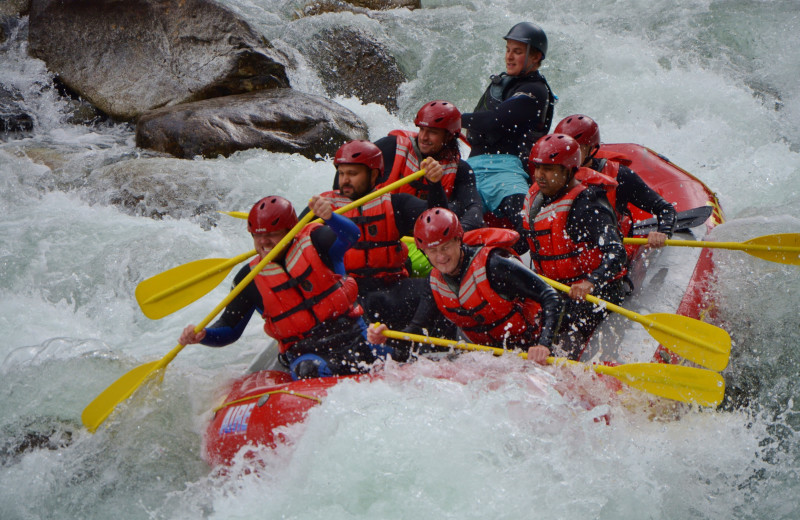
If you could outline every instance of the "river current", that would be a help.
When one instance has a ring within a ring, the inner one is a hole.
[[[425,376],[436,369],[423,363],[404,376],[371,383],[340,385],[303,426],[288,431],[295,447],[262,452],[258,471],[242,459],[226,472],[214,471],[201,459],[202,437],[211,409],[266,343],[258,319],[253,319],[241,341],[227,348],[186,347],[169,366],[162,381],[144,386],[94,435],[81,428],[80,413],[90,400],[128,370],[166,355],[186,324],[199,322],[227,293],[229,281],[181,311],[155,322],[142,315],[133,294],[141,280],[193,259],[233,256],[253,248],[241,221],[209,211],[194,214],[197,207],[243,211],[265,194],[284,195],[298,205],[331,185],[333,162],[250,149],[227,158],[188,161],[150,157],[135,147],[130,125],[78,126],[68,123],[66,103],[49,87],[53,77],[42,62],[27,56],[23,25],[0,49],[0,76],[21,91],[37,126],[32,136],[0,142],[0,518],[244,519],[579,518],[681,519],[692,518],[788,519],[800,517],[800,384],[800,269],[732,251],[718,251],[714,319],[733,337],[733,356],[723,375],[740,396],[741,406],[731,410],[688,410],[676,417],[641,403],[614,403],[587,411],[553,390],[547,369],[523,374],[516,359],[471,355],[458,362],[457,370],[486,375],[466,384]],[[503,35],[516,21],[533,20],[547,31],[550,49],[542,71],[559,98],[555,120],[580,111],[599,121],[603,142],[635,142],[655,149],[705,182],[718,196],[727,219],[708,239],[741,242],[767,233],[800,232],[800,5],[795,0],[564,1],[423,1],[424,9],[378,12],[372,17],[343,13],[294,20],[299,1],[224,0],[280,49],[297,57],[312,52],[314,31],[346,23],[382,41],[409,78],[400,91],[398,114],[351,97],[335,99],[367,121],[372,140],[396,128],[411,128],[415,111],[429,99],[447,99],[466,112],[472,109],[492,73],[503,71]],[[131,206],[114,205],[120,186],[103,179],[112,165],[148,160],[163,164],[163,197],[144,198]],[[295,88],[324,96],[319,76],[299,59],[289,78]],[[167,208],[172,217],[150,218]]]

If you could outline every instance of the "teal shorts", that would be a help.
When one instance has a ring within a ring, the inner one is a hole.
[[[503,199],[510,195],[519,194],[527,194],[529,189],[529,176],[523,168],[521,160],[516,156],[505,154],[498,154],[494,155],[481,155],[468,158],[467,161],[475,173],[477,188],[482,200],[484,213],[495,211],[500,205]]]

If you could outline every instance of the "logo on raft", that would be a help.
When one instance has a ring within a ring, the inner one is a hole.
[[[244,405],[240,405],[229,408],[224,418],[219,431],[220,435],[229,434],[245,433],[247,430],[249,419],[252,411],[256,404],[256,402]]]

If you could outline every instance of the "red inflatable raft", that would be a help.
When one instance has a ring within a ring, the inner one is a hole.
[[[340,378],[328,378],[294,381],[284,371],[260,369],[268,365],[256,362],[254,371],[233,382],[230,390],[223,403],[216,408],[205,435],[205,458],[211,465],[226,464],[244,447],[260,445],[273,446],[285,440],[280,432],[280,427],[302,421],[309,409],[319,403]],[[705,296],[713,266],[710,250],[685,247],[669,247],[658,250],[635,249],[631,257],[630,272],[636,289],[623,306],[637,312],[669,312],[700,319],[713,308]],[[684,240],[700,240],[714,226],[724,220],[714,193],[700,181],[662,156],[644,147],[633,144],[611,144],[602,146],[601,150],[606,157],[617,157],[641,176],[643,180],[676,208],[683,228],[672,238]],[[621,317],[612,315],[599,326],[583,354],[582,361],[607,361],[623,363],[653,361],[675,363],[679,360],[662,347],[640,327],[632,324]],[[654,228],[652,215],[631,207],[636,229],[641,237]]]

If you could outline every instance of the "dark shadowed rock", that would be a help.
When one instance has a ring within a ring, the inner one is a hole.
[[[367,138],[367,125],[349,110],[327,99],[286,89],[275,89],[207,100],[154,110],[143,115],[139,120],[136,130],[137,146],[171,154],[177,157],[190,158],[199,155],[206,157],[226,156],[234,152],[251,148],[263,148],[274,152],[297,153],[312,159],[328,154],[332,155],[341,144],[349,140]]]
[[[406,79],[393,56],[389,54],[383,46],[365,36],[347,28],[340,27],[321,31],[314,39],[314,51],[307,56],[316,67],[328,95],[356,96],[366,103],[373,102],[384,106],[391,111],[397,111],[397,95],[399,87]]]
[[[243,20],[227,9],[211,0],[31,0],[29,39],[30,53],[46,62],[49,69],[59,75],[61,81],[106,114],[119,119],[134,119],[146,110],[214,97],[289,86],[282,57]]]
[[[322,14],[328,12],[341,12],[346,11],[365,14],[370,10],[384,10],[398,8],[418,9],[421,8],[421,0],[353,0],[349,1],[337,0],[320,0],[308,3],[301,10],[296,13],[298,17],[311,16]]]
[[[33,118],[22,106],[23,98],[19,91],[13,88],[0,84],[0,139],[4,139],[14,134],[25,133],[32,131],[34,126]]]
[[[30,0],[0,0],[0,18],[4,15],[13,16],[22,16],[28,14],[30,4]]]
[[[0,437],[0,468],[18,463],[25,454],[37,450],[45,449],[50,450],[58,450],[71,444],[73,431],[78,429],[78,424],[53,418],[37,417],[4,428]]]

